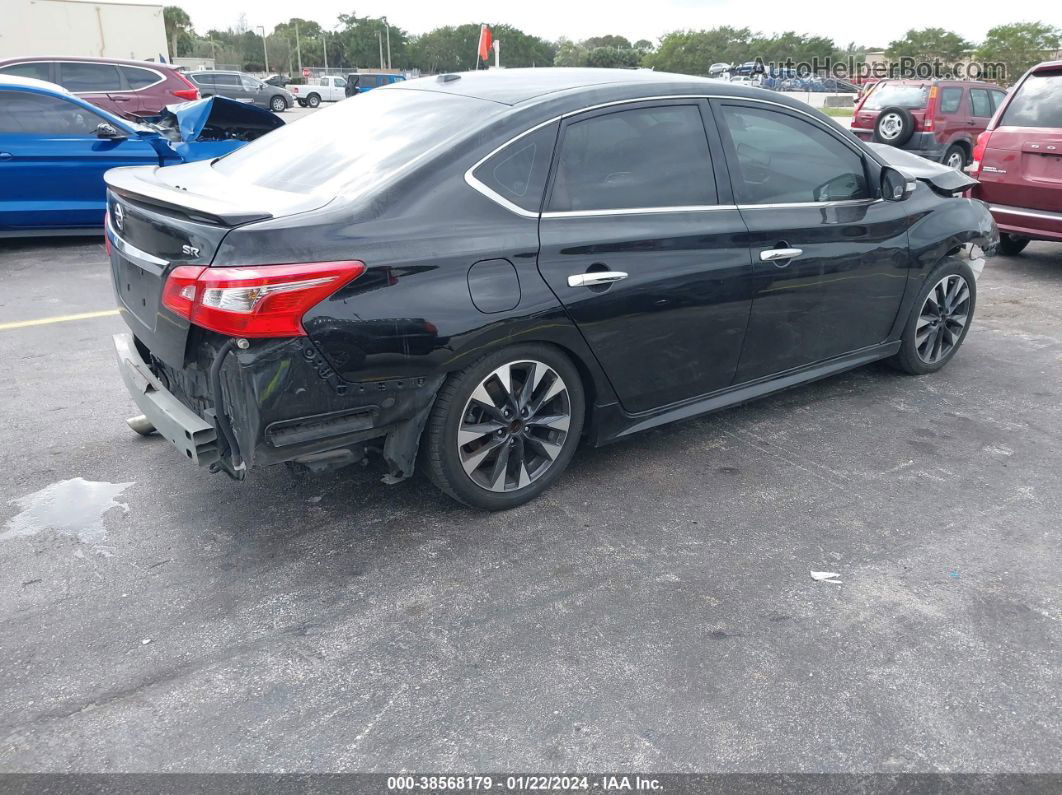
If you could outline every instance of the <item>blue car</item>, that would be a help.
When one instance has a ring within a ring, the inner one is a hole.
[[[33,79],[0,75],[0,237],[67,234],[101,234],[105,204],[104,171],[121,166],[162,166],[221,156],[284,123],[270,112],[218,97],[167,106],[161,115],[132,122],[116,116],[77,97],[57,85]]]

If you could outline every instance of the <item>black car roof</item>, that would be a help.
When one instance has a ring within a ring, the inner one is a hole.
[[[423,90],[471,97],[508,105],[529,104],[536,100],[545,100],[558,93],[599,88],[645,88],[648,95],[696,93],[738,97],[746,96],[761,98],[768,93],[781,104],[800,106],[795,101],[780,97],[777,93],[745,86],[731,86],[727,82],[701,77],[643,70],[550,67],[494,70],[454,73],[405,81],[389,86],[385,90]]]

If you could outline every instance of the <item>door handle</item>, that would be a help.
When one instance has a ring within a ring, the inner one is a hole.
[[[593,271],[593,272],[571,275],[567,278],[567,282],[570,287],[585,287],[606,284],[618,281],[627,278],[628,274],[626,272],[612,271]]]
[[[5,161],[13,159],[13,155],[9,152],[0,152],[0,161]]]
[[[797,248],[779,248],[760,251],[760,260],[764,262],[776,262],[788,260],[798,257],[802,255],[802,250]]]

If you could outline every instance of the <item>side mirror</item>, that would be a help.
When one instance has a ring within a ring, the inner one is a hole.
[[[915,191],[917,184],[915,179],[906,175],[897,169],[886,165],[881,171],[881,188],[882,198],[887,201],[904,201]]]
[[[125,133],[117,129],[109,123],[105,122],[101,122],[96,128],[95,133],[97,138],[111,140],[121,140],[128,137]]]

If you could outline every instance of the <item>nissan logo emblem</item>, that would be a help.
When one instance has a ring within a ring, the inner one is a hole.
[[[124,225],[124,218],[125,214],[122,205],[116,202],[114,209],[114,220],[115,226],[119,231],[123,231]]]

